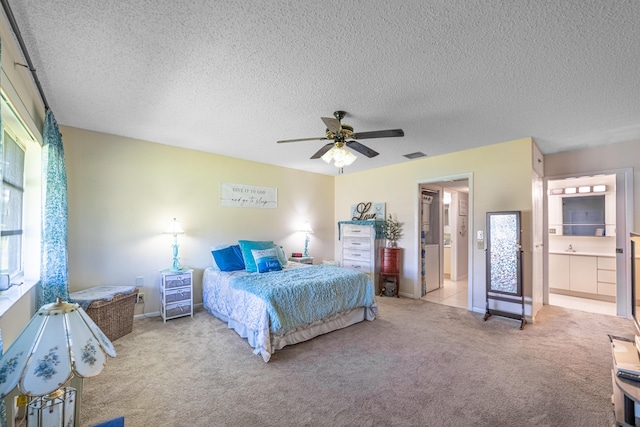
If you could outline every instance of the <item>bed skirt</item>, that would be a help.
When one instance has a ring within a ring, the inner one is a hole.
[[[242,337],[247,339],[249,344],[254,348],[254,353],[261,355],[265,362],[269,361],[273,352],[281,349],[286,346],[306,341],[323,334],[350,326],[365,320],[373,321],[377,315],[377,305],[375,304],[371,307],[357,307],[346,312],[338,314],[326,319],[322,319],[315,322],[302,328],[298,328],[280,335],[269,334],[269,342],[265,343],[260,343],[258,338],[259,332],[248,328],[243,324],[217,312],[212,309],[207,309],[211,314],[227,323],[228,327],[234,330]]]

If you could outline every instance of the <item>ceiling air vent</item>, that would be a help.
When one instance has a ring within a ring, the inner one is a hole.
[[[416,152],[412,153],[406,154],[403,156],[409,159],[415,159],[428,156],[424,153],[420,152]]]

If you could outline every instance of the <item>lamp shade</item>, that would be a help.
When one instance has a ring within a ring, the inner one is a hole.
[[[185,233],[181,226],[179,222],[176,218],[173,218],[166,230],[165,229],[164,234],[173,234],[171,235],[183,234]]]
[[[100,374],[106,361],[106,354],[114,358],[116,353],[113,345],[100,329],[79,305],[62,302],[59,298],[58,301],[41,307],[7,351],[0,359],[0,399],[8,394],[17,386],[22,393],[34,396],[44,396],[56,390],[71,378],[74,373],[82,377],[90,377]]]
[[[302,232],[309,233],[313,233],[313,231],[308,221],[305,221],[305,222],[301,228],[300,231]]]

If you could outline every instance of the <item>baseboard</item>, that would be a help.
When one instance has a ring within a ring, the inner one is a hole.
[[[157,317],[161,316],[161,314],[158,310],[154,312],[145,313],[134,315],[134,320],[137,320],[146,318]],[[194,311],[203,307],[203,303],[196,303],[198,304],[194,304]]]
[[[159,311],[154,312],[145,313],[134,315],[134,320],[136,320],[153,317],[158,317],[161,315]]]

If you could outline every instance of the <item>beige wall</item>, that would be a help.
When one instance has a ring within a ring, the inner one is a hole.
[[[530,232],[532,201],[531,193],[532,149],[533,142],[529,137],[517,140],[435,157],[405,162],[397,165],[356,173],[336,176],[336,221],[348,219],[350,206],[360,202],[385,202],[387,212],[397,216],[399,221],[403,223],[403,237],[398,243],[404,250],[402,275],[400,292],[405,295],[418,297],[413,290],[418,288],[419,272],[418,250],[419,246],[417,216],[418,183],[440,181],[449,177],[470,174],[469,237],[475,239],[476,230],[485,230],[486,213],[493,211],[521,211],[523,228],[525,295],[531,295],[530,268],[531,249]],[[469,282],[473,289],[472,304],[474,310],[481,312],[485,310],[485,251],[478,248],[473,239],[471,243],[471,260],[472,268],[469,272]]]
[[[334,177],[304,172],[159,144],[67,127],[61,127],[68,175],[69,223],[68,239],[70,292],[98,285],[135,285],[136,276],[143,276],[146,298],[145,313],[159,312],[159,270],[170,267],[172,237],[162,234],[172,217],[176,217],[187,234],[179,236],[181,264],[194,268],[194,297],[196,304],[202,301],[202,271],[211,264],[210,246],[233,242],[239,239],[272,240],[284,246],[286,253],[303,251],[304,235],[296,230],[307,219],[315,231],[310,236],[309,251],[317,263],[334,257]],[[219,192],[221,182],[278,188],[278,207],[274,209],[224,207],[220,205]]]
[[[633,168],[634,176],[633,183],[636,194],[640,188],[640,141],[620,143],[554,154],[545,156],[545,177],[561,176],[571,174],[587,174],[595,172],[629,168]],[[634,197],[633,206],[635,231],[640,232],[640,197]]]

